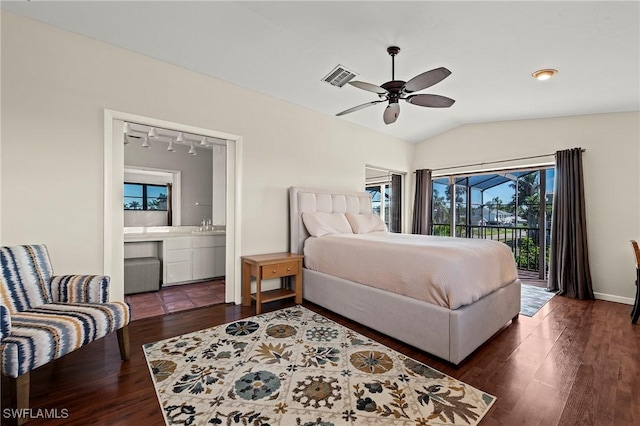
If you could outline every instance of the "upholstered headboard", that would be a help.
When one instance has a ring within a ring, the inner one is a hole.
[[[367,192],[333,191],[327,190],[297,187],[291,187],[289,192],[290,198],[290,252],[300,254],[303,252],[304,242],[309,236],[302,220],[302,214],[306,212],[317,212],[332,213],[337,212],[359,214],[372,212],[371,195]]]

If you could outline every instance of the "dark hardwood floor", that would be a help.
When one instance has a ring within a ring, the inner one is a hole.
[[[602,301],[587,302],[555,297],[532,318],[522,316],[474,353],[458,368],[345,319],[312,304],[305,306],[439,370],[496,396],[498,400],[482,421],[481,425],[640,425],[640,325],[631,325],[629,314],[632,306]],[[163,418],[141,347],[144,344],[253,315],[253,308],[223,304],[158,317],[136,320],[130,325],[131,341],[131,360],[124,362],[120,361],[115,333],[36,370],[31,373],[31,408],[68,410],[68,418],[63,420],[31,420],[27,425],[163,425]],[[264,312],[291,306],[292,302],[274,302],[263,305]],[[9,407],[6,379],[2,378],[2,408]]]

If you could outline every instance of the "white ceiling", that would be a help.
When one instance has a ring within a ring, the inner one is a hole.
[[[382,120],[383,103],[335,119],[346,120],[414,143],[466,123],[640,110],[640,3],[636,1],[502,2],[397,2],[307,2],[208,2],[90,2],[1,2],[1,8],[239,85],[329,115],[377,99],[376,95],[348,85],[338,90],[320,80],[339,63],[360,74],[356,79],[379,85],[391,79],[391,60],[385,49],[392,44],[403,49],[396,59],[396,79],[407,80],[424,71],[443,66],[453,71],[446,80],[419,93],[437,93],[457,100],[450,109],[423,108],[403,102],[397,123],[385,126]],[[558,76],[544,83],[533,79],[530,73],[541,68],[558,68]]]

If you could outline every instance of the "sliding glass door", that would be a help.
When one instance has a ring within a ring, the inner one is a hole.
[[[537,169],[496,171],[482,174],[441,176],[433,178],[433,196],[431,205],[432,235],[490,239],[500,241],[510,246],[519,269],[538,272],[541,279],[546,277],[548,258],[548,245],[550,237],[552,203],[554,187],[554,167]]]
[[[367,166],[366,171],[366,181],[365,190],[371,194],[372,200],[373,213],[379,215],[386,225],[390,232],[402,233],[402,189],[403,175],[389,170]]]

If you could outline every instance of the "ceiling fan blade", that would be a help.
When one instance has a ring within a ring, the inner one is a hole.
[[[398,103],[390,103],[392,104],[388,105],[384,112],[383,117],[384,123],[388,125],[389,124],[394,123],[397,119],[399,115],[400,111],[400,108]]]
[[[384,100],[377,100],[353,107],[341,112],[336,114],[336,116],[340,116],[351,113],[378,103],[386,101]]]
[[[412,104],[425,107],[440,108],[447,108],[452,106],[455,102],[455,100],[444,96],[429,94],[419,94],[417,95],[412,95],[406,98],[406,101]]]
[[[361,89],[364,90],[382,95],[388,94],[389,92],[385,89],[379,86],[369,83],[358,81],[350,81],[349,84]]]
[[[406,83],[403,91],[406,93],[410,93],[422,90],[438,83],[447,77],[452,73],[447,68],[441,67],[423,73],[413,78]]]

